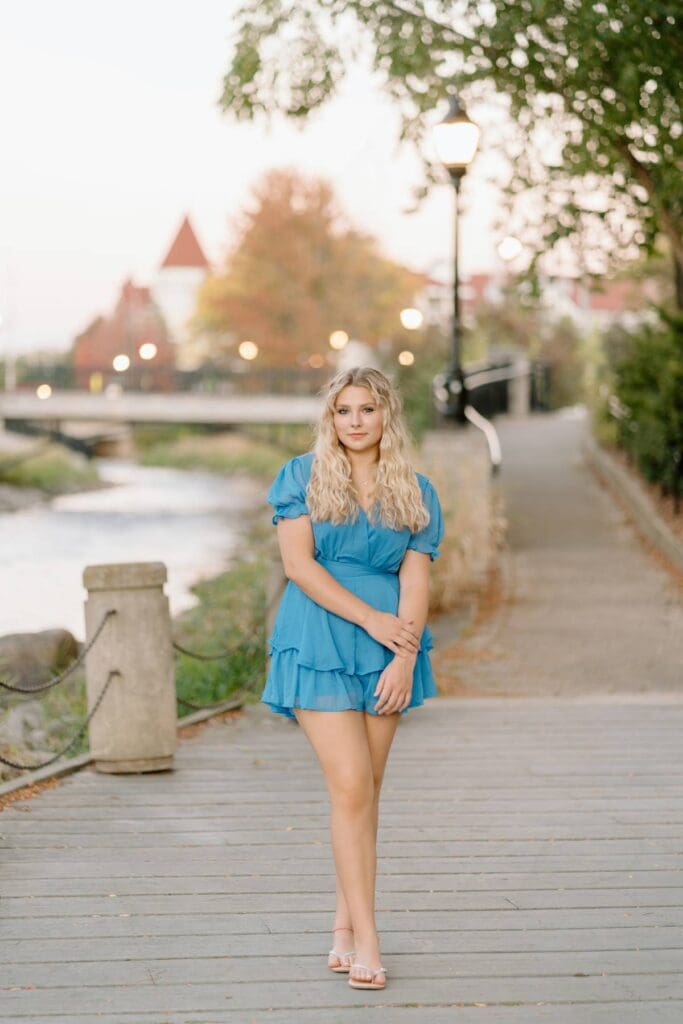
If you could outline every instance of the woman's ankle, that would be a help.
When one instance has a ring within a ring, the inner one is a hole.
[[[354,945],[356,952],[360,954],[358,959],[362,959],[363,956],[369,956],[374,959],[380,957],[380,946],[379,937],[376,933],[366,933],[365,936],[354,933]]]

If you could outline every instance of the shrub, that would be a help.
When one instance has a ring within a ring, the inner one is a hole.
[[[661,320],[658,325],[643,325],[634,337],[630,350],[616,365],[614,392],[627,411],[617,422],[617,441],[628,453],[648,481],[659,483],[664,494],[673,496],[677,513],[683,486],[683,314],[668,312],[658,307]]]

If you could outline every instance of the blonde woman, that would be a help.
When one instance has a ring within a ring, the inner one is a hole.
[[[376,848],[380,788],[388,755],[400,715],[437,693],[428,654],[433,642],[426,624],[429,590],[429,570],[443,535],[442,513],[436,491],[428,478],[412,469],[408,456],[410,440],[403,420],[400,396],[393,382],[378,369],[360,366],[339,372],[329,381],[312,451],[294,457],[281,467],[268,492],[287,582],[269,640],[270,666],[261,700],[276,713],[298,720],[315,753],[325,776],[331,807],[331,840],[336,869],[336,916],[328,965],[334,972],[349,973],[350,986],[376,990],[387,986],[375,920]]]

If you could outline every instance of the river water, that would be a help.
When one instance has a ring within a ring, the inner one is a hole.
[[[0,635],[65,627],[80,641],[85,640],[83,568],[90,564],[120,562],[161,561],[167,566],[168,578],[165,588],[172,616],[197,602],[189,587],[201,579],[216,575],[230,566],[242,536],[239,523],[266,499],[264,488],[243,473],[229,476],[198,471],[141,466],[131,460],[95,458],[101,479],[112,486],[60,496],[18,512],[0,514]]]

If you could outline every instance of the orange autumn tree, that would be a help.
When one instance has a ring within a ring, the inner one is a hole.
[[[253,202],[237,221],[237,239],[220,272],[208,277],[199,292],[194,326],[223,348],[227,337],[231,351],[243,340],[251,340],[259,346],[259,366],[283,366],[301,363],[315,353],[325,356],[329,351],[329,333],[339,328],[373,346],[382,338],[391,338],[399,328],[399,310],[412,303],[426,278],[382,256],[374,238],[349,226],[339,209],[331,185],[321,178],[305,178],[294,171],[279,169],[268,172],[253,190]]]

